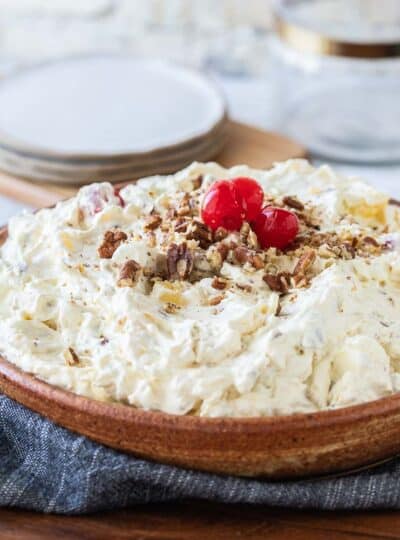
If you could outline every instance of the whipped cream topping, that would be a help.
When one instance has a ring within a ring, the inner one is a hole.
[[[215,164],[196,163],[174,175],[145,178],[122,189],[118,197],[109,183],[94,184],[81,189],[76,197],[33,215],[25,213],[10,220],[8,238],[0,250],[0,354],[22,369],[50,383],[88,397],[171,413],[207,416],[266,416],[341,407],[372,400],[400,390],[400,213],[384,195],[358,179],[341,177],[326,166],[316,169],[304,160],[291,160],[265,172],[241,166],[226,170]],[[247,223],[240,232],[210,231],[199,221],[199,206],[206,190],[216,179],[251,176],[263,186],[266,203],[288,207],[298,214],[301,227],[297,240],[283,252],[272,248],[262,251]]]

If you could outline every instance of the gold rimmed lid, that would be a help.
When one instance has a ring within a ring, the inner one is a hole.
[[[400,57],[400,40],[390,39],[379,40],[353,39],[341,36],[337,38],[321,31],[304,19],[293,17],[292,8],[296,8],[301,2],[291,1],[282,1],[276,3],[275,15],[275,29],[281,40],[301,52],[323,55],[341,56],[350,58],[369,59],[384,59]]]

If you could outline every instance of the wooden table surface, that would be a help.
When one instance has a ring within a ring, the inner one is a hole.
[[[197,502],[137,506],[125,511],[111,512],[78,517],[47,515],[9,509],[0,509],[0,540],[92,540],[96,539],[119,540],[181,540],[227,540],[236,539],[265,540],[295,540],[400,539],[400,512],[383,511],[377,512],[335,512],[295,511],[272,509],[262,506],[226,505]]]

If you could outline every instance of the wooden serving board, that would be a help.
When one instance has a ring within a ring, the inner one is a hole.
[[[280,135],[238,122],[230,120],[228,127],[228,140],[222,151],[213,159],[223,166],[228,167],[239,164],[246,164],[254,168],[269,168],[275,161],[282,161],[292,158],[299,158],[308,156],[305,148],[295,142]],[[51,205],[60,200],[74,195],[78,187],[29,181],[0,171],[0,193],[36,208]]]

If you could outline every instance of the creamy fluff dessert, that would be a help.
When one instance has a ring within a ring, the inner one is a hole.
[[[0,353],[20,368],[50,383],[88,397],[181,415],[222,416],[259,416],[307,412],[350,405],[382,397],[400,390],[400,214],[386,196],[357,179],[340,177],[326,166],[316,169],[304,160],[291,160],[265,172],[241,166],[226,170],[215,164],[194,164],[175,175],[143,179],[116,192],[108,182],[83,187],[75,197],[32,215],[26,213],[10,220],[8,238],[1,249],[0,270]],[[264,204],[295,214],[299,225],[297,237],[283,248],[265,247],[251,225],[244,220],[239,230],[207,227],[199,214],[204,195],[217,180],[246,176],[255,179],[263,189]]]

